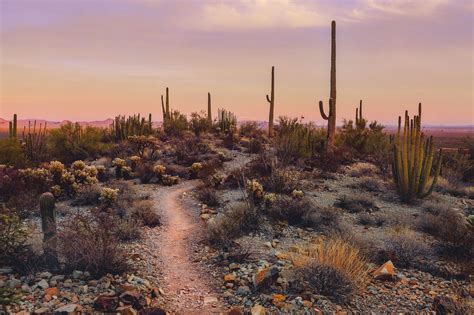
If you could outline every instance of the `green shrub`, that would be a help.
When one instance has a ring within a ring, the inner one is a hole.
[[[211,130],[212,126],[208,119],[207,115],[208,114],[202,111],[199,113],[195,112],[191,114],[191,118],[189,124],[190,128],[194,133],[196,136],[200,136],[202,133],[207,132]]]
[[[183,114],[176,110],[173,110],[170,114],[170,115],[169,119],[165,119],[164,126],[166,134],[173,136],[177,136],[181,135],[184,131],[188,129],[188,124],[186,115]]]
[[[22,148],[21,143],[16,139],[0,139],[0,164],[11,166],[18,168],[24,167],[27,163],[24,152]]]

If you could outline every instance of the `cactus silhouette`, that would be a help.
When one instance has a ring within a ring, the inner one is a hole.
[[[53,268],[58,268],[57,250],[56,239],[55,240],[56,232],[56,221],[55,202],[55,198],[52,193],[46,192],[41,195],[39,199],[41,218],[42,224],[43,238],[43,242],[44,252],[48,265]]]
[[[212,117],[211,100],[211,95],[209,91],[208,93],[208,100],[207,117],[208,121],[211,126],[212,123]]]
[[[10,139],[15,138],[17,138],[17,114],[14,114],[13,117],[13,121],[10,121],[9,124],[9,137]]]
[[[270,98],[268,94],[267,93],[266,98],[270,105],[269,112],[268,132],[268,136],[272,136],[273,132],[274,109],[274,103],[275,99],[274,90],[274,66],[272,66],[271,81],[271,91]]]
[[[331,59],[330,82],[330,90],[329,107],[329,111],[327,115],[325,114],[324,109],[323,102],[319,100],[319,107],[321,115],[323,119],[328,121],[327,132],[327,148],[331,150],[334,146],[334,142],[336,130],[336,22],[332,20],[331,27]]]

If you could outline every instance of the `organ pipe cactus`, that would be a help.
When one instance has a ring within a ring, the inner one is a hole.
[[[272,136],[273,132],[274,109],[274,103],[275,99],[274,90],[274,66],[272,66],[271,81],[271,91],[270,98],[268,94],[267,93],[266,98],[270,105],[269,111],[269,115],[268,132],[269,136]]]
[[[43,238],[43,242],[44,252],[48,265],[53,268],[58,268],[57,250],[56,239],[55,239],[57,227],[56,226],[55,198],[53,194],[49,192],[46,192],[41,195],[39,199],[41,218],[42,224]]]
[[[327,132],[327,147],[331,150],[334,146],[334,142],[336,130],[336,22],[332,20],[331,27],[331,58],[330,81],[330,90],[329,107],[329,111],[327,115],[324,110],[323,103],[322,101],[319,101],[319,107],[321,115],[323,119],[328,121]]]
[[[30,120],[28,124],[28,128],[24,127],[22,137],[25,148],[27,158],[31,161],[40,161],[46,152],[46,143],[47,125],[46,121],[43,126],[40,122],[38,130],[36,119],[32,125]]]
[[[148,117],[148,122],[144,117],[140,119],[140,114],[136,115],[130,116],[127,117],[123,116],[116,116],[111,126],[111,132],[114,137],[116,141],[125,140],[129,138],[127,137],[135,136],[150,135],[152,132],[152,117],[150,113]]]
[[[437,160],[433,171],[433,165],[435,152],[433,137],[425,139],[421,129],[421,121],[422,107],[420,102],[419,104],[418,115],[411,119],[408,115],[408,111],[405,112],[405,120],[402,134],[401,125],[401,117],[399,117],[398,124],[398,130],[394,140],[392,169],[393,179],[397,188],[397,191],[402,201],[409,202],[417,198],[423,198],[429,195],[433,190],[436,184],[441,169],[442,157],[442,149],[439,150]],[[432,180],[430,184],[430,177]]]

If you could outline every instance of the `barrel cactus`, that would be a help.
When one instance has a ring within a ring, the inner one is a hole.
[[[55,240],[56,232],[56,221],[55,202],[55,198],[53,194],[49,192],[45,192],[40,196],[39,200],[43,235],[43,245],[45,257],[47,262],[50,267],[54,268],[58,266],[56,239]]]

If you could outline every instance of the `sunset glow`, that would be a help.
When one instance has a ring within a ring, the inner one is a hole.
[[[316,105],[319,100],[327,101],[329,96],[330,20],[337,20],[337,63],[338,121],[353,117],[359,99],[364,99],[366,118],[392,125],[405,109],[414,112],[419,101],[424,104],[424,121],[428,124],[457,125],[474,123],[473,94],[473,7],[471,1],[437,0],[415,1],[362,0],[344,1],[251,0],[245,1],[92,0],[1,0],[1,48],[0,117],[9,118],[15,113],[24,118],[41,118],[53,120],[94,120],[110,118],[117,114],[152,113],[155,120],[161,120],[160,94],[169,86],[171,106],[187,114],[206,109],[208,91],[212,93],[214,106],[232,110],[241,119],[266,120],[269,112],[265,94],[269,93],[271,66],[275,66],[275,116],[286,115],[323,123]]]

